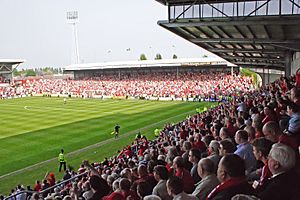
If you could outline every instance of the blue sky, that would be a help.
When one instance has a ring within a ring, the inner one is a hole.
[[[74,37],[71,24],[67,24],[66,15],[67,11],[78,11],[79,17],[79,21],[77,25],[80,59],[83,63],[97,62],[118,61],[137,60],[142,52],[146,55],[148,59],[153,59],[156,53],[160,53],[163,58],[171,58],[174,53],[180,58],[192,58],[201,57],[205,54],[210,55],[208,52],[181,38],[157,25],[157,21],[167,19],[167,8],[153,0],[117,0],[113,1],[95,0],[0,0],[0,25],[1,29],[0,38],[0,58],[15,59],[25,59],[27,63],[21,64],[21,68],[43,67],[47,66],[60,67],[71,64],[75,62],[74,46]],[[126,51],[129,47],[131,51]]]

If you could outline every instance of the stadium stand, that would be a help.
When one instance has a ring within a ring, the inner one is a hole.
[[[82,166],[78,166],[81,173],[75,171],[66,173],[67,179],[60,182],[43,190],[48,183],[47,179],[40,187],[34,187],[37,191],[24,192],[25,189],[19,186],[4,200],[23,199],[113,199],[175,199],[182,197],[189,199],[230,199],[237,195],[253,199],[257,198],[266,199],[296,199],[300,197],[299,166],[300,123],[299,104],[299,88],[295,87],[295,77],[291,77],[284,80],[279,80],[253,91],[245,91],[244,95],[230,101],[220,102],[218,106],[201,113],[196,114],[176,124],[166,124],[160,133],[159,137],[152,141],[147,140],[145,136],[136,138],[131,145],[124,147],[119,154],[102,162],[91,163],[84,161]],[[199,175],[202,179],[196,184],[191,175],[191,166],[196,163],[186,164],[192,159],[186,159],[185,156],[194,156],[194,149],[200,150],[202,159],[200,159],[197,170]],[[209,181],[215,174],[218,178],[219,184],[214,181],[215,187],[210,187],[210,191],[205,191],[206,195],[202,197],[198,185]],[[253,155],[259,161],[247,160],[247,167],[245,157],[238,151],[234,151],[234,145],[246,155]],[[212,160],[209,165],[203,165],[204,159],[211,159],[212,155],[217,153],[223,158]],[[269,120],[264,120],[268,115],[267,109],[277,117]],[[30,82],[31,88],[41,88],[34,82]],[[268,149],[260,143],[269,144]],[[248,131],[250,127],[254,128],[254,132]],[[57,82],[58,85],[69,82]],[[48,83],[47,79],[40,82],[44,83]],[[298,105],[298,107],[290,107],[290,105]],[[190,194],[198,194],[192,198]],[[291,125],[293,131],[289,132]],[[288,123],[280,123],[285,120]]]
[[[236,97],[241,92],[253,90],[252,79],[248,77],[241,76],[237,74],[231,75],[220,72],[210,73],[201,73],[197,72],[181,73],[179,75],[175,72],[171,73],[158,73],[154,72],[150,73],[122,74],[120,80],[118,75],[96,75],[88,80],[64,80],[60,79],[56,80],[45,79],[31,80],[24,80],[18,85],[11,84],[10,86],[0,88],[0,98],[7,98],[33,95],[56,96],[63,96],[61,95],[80,97],[96,97],[100,98],[109,97],[128,97],[148,99],[154,97],[156,98],[167,97],[174,100],[177,99],[187,98],[204,99],[213,99],[229,97]]]

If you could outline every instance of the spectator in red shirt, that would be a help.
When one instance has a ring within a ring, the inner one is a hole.
[[[184,187],[183,188],[184,192],[191,194],[194,190],[194,181],[188,170],[185,169],[182,157],[178,156],[174,159],[173,166],[175,170],[175,175],[183,180]]]
[[[35,185],[34,186],[34,191],[38,191],[37,192],[41,191],[42,187],[40,182],[41,181],[37,180]]]
[[[265,116],[263,120],[262,121],[263,124],[265,124],[270,121],[274,121],[277,122],[277,119],[276,114],[273,109],[269,106],[265,106],[264,108],[264,112]]]
[[[253,184],[253,187],[258,190],[261,190],[265,185],[268,179],[271,178],[272,174],[268,166],[268,156],[273,144],[270,140],[267,139],[262,137],[263,138],[258,138],[254,140],[252,144],[254,156],[255,156],[256,160],[261,161],[264,163],[264,166],[256,171],[256,173],[260,174],[260,178],[258,182],[256,180]]]
[[[49,182],[50,187],[55,185],[55,177],[53,172],[49,173],[49,174],[47,178],[48,184]]]

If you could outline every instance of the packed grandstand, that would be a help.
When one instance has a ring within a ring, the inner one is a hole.
[[[103,98],[108,97],[126,97],[143,98],[147,99],[154,97],[158,98],[163,97],[167,97],[173,99],[191,98],[196,97],[199,99],[207,99],[217,97],[234,97],[245,91],[251,91],[254,89],[251,77],[247,77],[237,74],[231,75],[230,73],[218,72],[185,72],[177,74],[176,72],[167,72],[163,73],[159,72],[154,72],[150,73],[134,73],[112,74],[96,74],[87,80],[39,79],[24,80],[17,84],[11,84],[6,87],[0,87],[0,98],[20,97],[34,95],[42,95],[61,96],[63,95],[79,97],[99,97]]]
[[[196,114],[176,124],[166,124],[155,140],[150,141],[142,135],[137,135],[134,141],[113,157],[93,163],[86,161],[74,171],[66,170],[63,180],[56,180],[53,172],[46,179],[37,181],[35,185],[26,189],[20,185],[11,191],[9,200],[43,199],[68,200],[132,199],[136,200],[143,199],[182,199],[187,200],[199,199],[203,200],[220,199],[300,199],[299,156],[300,126],[300,91],[299,86],[294,77],[282,78],[264,87],[253,90],[251,79],[236,74],[232,75],[221,73],[207,74],[203,73],[187,74],[158,74],[152,73],[135,76],[123,74],[121,80],[114,76],[96,76],[92,79],[86,80],[48,80],[42,79],[25,81],[21,84],[2,87],[1,92],[2,98],[39,94],[87,96],[93,91],[92,95],[115,96],[146,96],[165,97],[169,96],[182,97],[197,95],[230,95],[234,98],[219,102],[218,106],[201,113]]]

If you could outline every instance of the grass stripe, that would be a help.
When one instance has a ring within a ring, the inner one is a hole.
[[[143,127],[153,127],[146,130],[152,133],[155,124],[162,126],[165,121],[171,117],[178,121],[178,116],[182,119],[182,113],[193,112],[196,107],[203,105],[203,103],[173,102],[144,101],[130,100],[106,100],[84,99],[71,99],[65,106],[62,99],[56,98],[35,98],[17,99],[0,101],[0,110],[4,112],[0,117],[1,124],[0,125],[0,145],[3,149],[0,153],[0,176],[16,171],[53,158],[55,161],[43,164],[41,169],[35,169],[28,174],[28,172],[12,175],[0,179],[0,193],[4,192],[17,181],[20,181],[23,173],[22,183],[29,183],[30,178],[39,176],[41,172],[47,169],[55,169],[56,158],[60,148],[64,148],[68,152],[76,152],[80,149],[100,143],[107,140],[112,137],[110,134],[116,122],[120,124],[122,133],[126,133],[135,130],[143,129]],[[98,153],[91,153],[89,147],[85,153],[78,153],[79,157],[75,156],[69,163],[77,167],[81,158],[93,158],[97,155],[98,159],[110,155],[123,144],[131,142],[131,136],[125,136],[116,142],[101,145],[101,151],[95,150]],[[24,106],[30,106],[43,109],[44,105],[48,110],[40,111],[25,110]],[[99,147],[92,147],[96,149]]]

